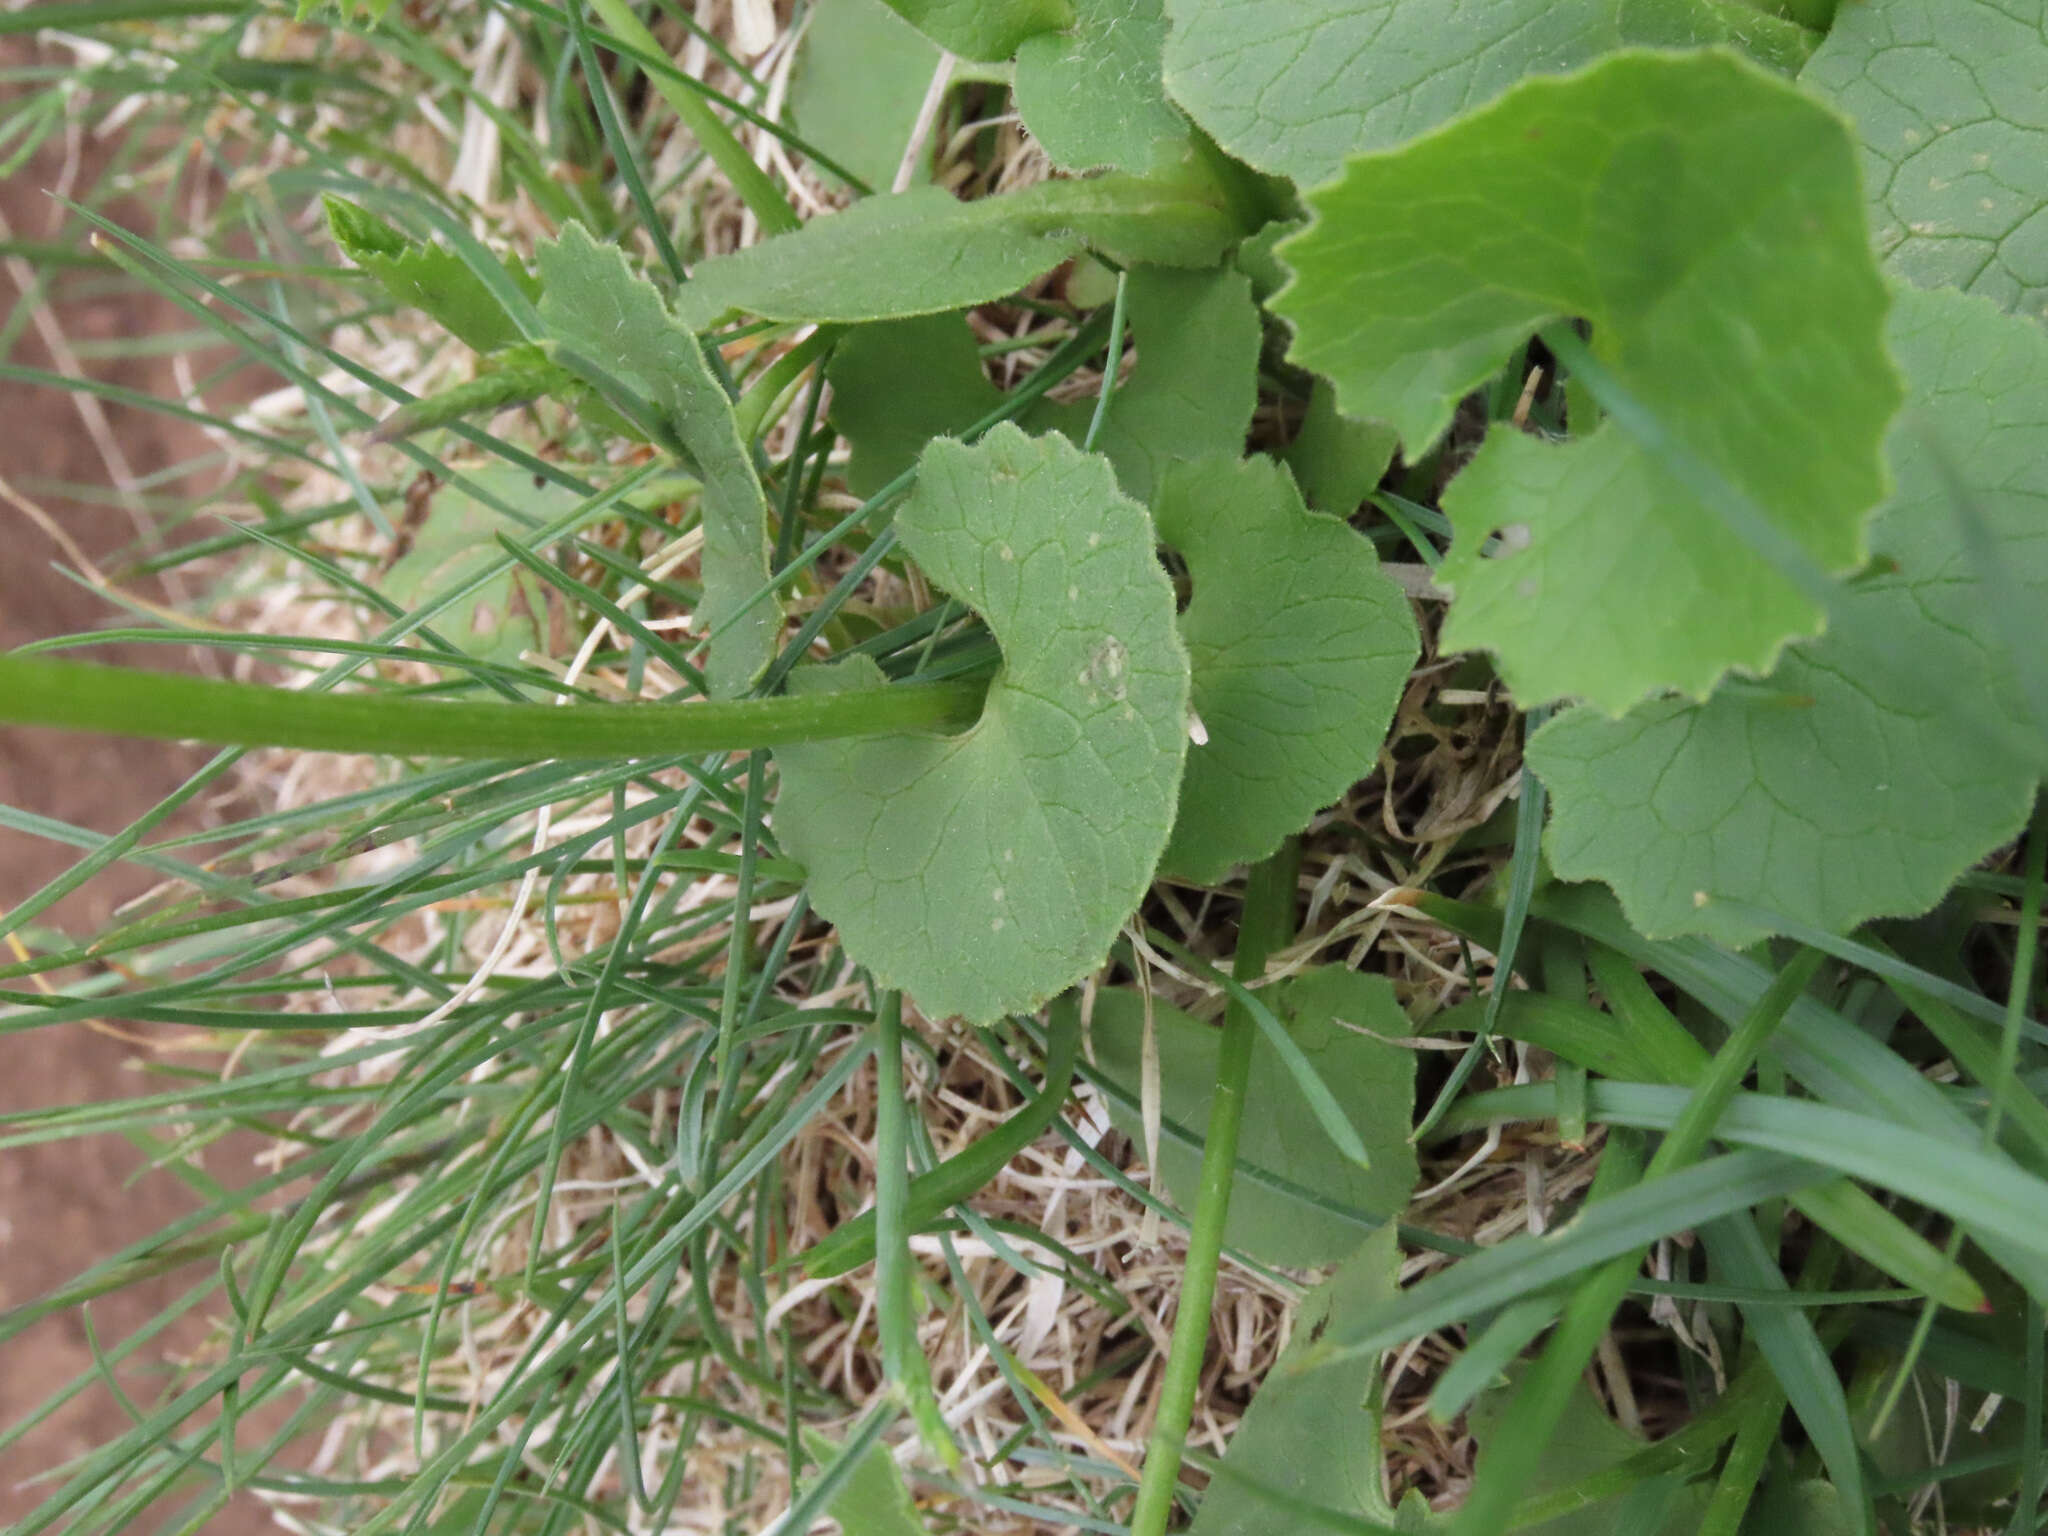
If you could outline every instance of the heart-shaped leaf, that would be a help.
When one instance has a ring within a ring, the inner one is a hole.
[[[2048,320],[2048,10],[2035,0],[1862,0],[1841,6],[1833,25],[1801,76],[1853,117],[1860,137],[1874,239],[1891,270],[1922,287],[1956,286],[2039,320]]]
[[[1492,0],[1447,9],[1442,0],[1166,0],[1173,26],[1164,62],[1169,93],[1217,142],[1248,163],[1312,187],[1337,175],[1349,155],[1391,148],[1487,102],[1526,76],[1567,71],[1627,45],[1678,47],[1729,42],[1777,69],[1797,69],[1812,45],[1803,29],[1739,0]]]
[[[1274,303],[1298,328],[1293,357],[1332,379],[1343,412],[1393,424],[1412,458],[1443,432],[1459,399],[1496,370],[1513,345],[1545,322],[1590,318],[1595,349],[1615,377],[1692,457],[1741,491],[1815,564],[1840,572],[1861,562],[1865,517],[1884,492],[1883,435],[1900,395],[1882,337],[1887,298],[1864,232],[1853,147],[1843,121],[1802,91],[1728,54],[1617,54],[1575,75],[1527,80],[1492,105],[1398,151],[1352,159],[1342,179],[1310,196],[1317,223],[1279,248],[1298,276]],[[1823,618],[1816,600],[1721,522],[1696,488],[1612,422],[1561,446],[1496,429],[1444,498],[1457,535],[1438,577],[1458,597],[1443,637],[1448,648],[1489,647],[1524,704],[1573,694],[1616,713],[1661,688],[1702,696],[1730,667],[1767,671],[1786,641],[1817,632]]]
[[[1035,1006],[1100,965],[1115,934],[1143,895],[1169,834],[1186,747],[1187,663],[1146,511],[1117,491],[1109,464],[1056,436],[1034,439],[1006,423],[972,447],[941,438],[924,452],[916,488],[896,516],[899,539],[933,582],[981,614],[1005,655],[978,723],[960,735],[889,737],[782,748],[775,828],[784,847],[807,865],[815,907],[838,925],[844,948],[885,986],[906,990],[926,1013],[985,1023]],[[880,685],[879,669],[817,668],[832,686]]]
[[[1233,866],[1263,857],[1372,769],[1419,646],[1406,595],[1382,572],[1371,544],[1338,518],[1308,511],[1286,470],[1266,458],[1210,459],[1168,470],[1154,508],[1161,539],[1187,559],[1194,592],[1180,623],[1193,671],[1193,705],[1206,737],[1191,748],[1174,833],[1162,866],[1164,871],[1204,885],[1222,879]]]
[[[1318,378],[1313,385],[1309,406],[1297,434],[1283,455],[1310,506],[1343,517],[1349,517],[1386,474],[1398,446],[1398,435],[1385,423],[1355,420],[1339,413],[1328,381]]]
[[[1537,1536],[1691,1536],[1698,1530],[1707,1489],[1670,1480],[1648,1480],[1560,1517],[1519,1528]],[[1575,1386],[1551,1433],[1541,1468],[1524,1491],[1529,1496],[1562,1490],[1589,1479],[1642,1451],[1647,1444],[1614,1421],[1583,1381]],[[1467,1420],[1483,1466],[1488,1444],[1517,1431],[1505,1415],[1515,1393],[1506,1387],[1482,1395],[1472,1406]]]
[[[1872,529],[1880,572],[1856,583],[1838,603],[1825,636],[1791,651],[1765,683],[1728,683],[1707,702],[1651,701],[1615,721],[1581,708],[1557,717],[1531,740],[1528,757],[1549,787],[1554,808],[1547,849],[1560,876],[1612,883],[1635,927],[1654,937],[1695,930],[1735,946],[1750,943],[1768,926],[1756,907],[1832,931],[1932,907],[1962,870],[2019,831],[2033,797],[2035,767],[1984,727],[2009,715],[2021,692],[1989,618],[1998,602],[1965,544],[1959,490],[1988,528],[1997,566],[2020,599],[2019,623],[2032,627],[2048,598],[2048,465],[2038,448],[2048,417],[2048,334],[1979,300],[1907,291],[1899,296],[1889,333],[1909,380],[1909,408],[1889,440],[1897,491]],[[1890,652],[1901,636],[1909,637],[1918,663],[1902,668]]]

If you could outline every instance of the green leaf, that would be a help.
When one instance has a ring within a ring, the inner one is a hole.
[[[962,58],[979,61],[1007,60],[1033,34],[1064,29],[1074,20],[1074,10],[1067,0],[889,0],[889,5],[932,41]]]
[[[1373,1036],[1400,1037],[1411,1028],[1389,982],[1337,967],[1310,970],[1257,993],[1282,1020],[1367,1145],[1369,1171],[1344,1157],[1321,1128],[1280,1056],[1262,1034],[1255,1045],[1239,1157],[1335,1202],[1390,1218],[1404,1209],[1418,1172],[1409,1133],[1413,1114],[1414,1056]],[[1163,1115],[1195,1136],[1197,1145],[1161,1138],[1159,1173],[1169,1192],[1190,1201],[1199,1181],[1200,1149],[1214,1090],[1219,1031],[1156,999],[1152,1005]],[[1335,1262],[1358,1245],[1358,1228],[1310,1202],[1240,1175],[1234,1179],[1225,1242],[1267,1262],[1295,1267]],[[1111,1100],[1112,1118],[1135,1139],[1142,1135],[1138,1116],[1144,1001],[1136,992],[1104,990],[1097,997],[1091,1033],[1099,1070],[1123,1091]]]
[[[862,1453],[827,1507],[844,1536],[925,1536],[926,1529],[888,1445],[879,1441]],[[820,1466],[830,1466],[843,1450],[814,1429],[805,1428],[802,1435],[806,1450]]]
[[[1024,125],[1057,165],[1070,171],[1113,167],[1141,175],[1177,155],[1188,143],[1188,122],[1167,99],[1161,75],[1161,57],[1167,29],[1161,0],[1075,0],[1075,23],[1067,31],[1041,33],[1024,41],[1017,53],[1013,94]]]
[[[1651,936],[1700,931],[1734,947],[1749,944],[1770,925],[1757,908],[1831,931],[1930,908],[1969,865],[2019,832],[2034,795],[2034,769],[1978,723],[2011,709],[2012,669],[1983,620],[1989,597],[1965,547],[1948,476],[1958,476],[1995,539],[2002,571],[2038,605],[2048,601],[2048,464],[2039,447],[2048,424],[2048,335],[1981,300],[1908,291],[1898,298],[1889,333],[1910,380],[1909,407],[1888,441],[1897,491],[1872,528],[1879,572],[1852,585],[1837,604],[1826,635],[1791,652],[1765,683],[1729,682],[1707,702],[1653,701],[1614,721],[1582,708],[1557,717],[1530,741],[1529,756],[1554,798],[1548,855],[1562,878],[1611,883],[1634,926]],[[1903,671],[1888,659],[1895,636],[1907,635],[1925,671]]]
[[[1116,490],[1108,464],[1055,437],[1033,439],[1006,423],[971,448],[942,438],[923,454],[917,486],[896,516],[897,535],[935,584],[981,613],[1005,655],[978,723],[963,733],[784,748],[778,755],[782,784],[774,825],[785,848],[808,866],[815,907],[838,926],[845,949],[885,987],[907,990],[929,1016],[961,1015],[978,1024],[1032,1008],[1094,969],[1146,889],[1169,832],[1186,746],[1187,660],[1174,628],[1172,589],[1156,560],[1150,518]]]
[[[372,212],[339,196],[328,194],[322,198],[332,239],[350,260],[373,277],[398,302],[421,310],[474,350],[489,354],[525,340],[497,298],[459,256],[437,243],[414,241]],[[511,262],[515,282],[525,277]]]
[[[502,410],[553,393],[575,396],[589,394],[575,377],[547,358],[541,347],[526,342],[482,359],[475,377],[405,404],[382,420],[371,434],[371,441],[390,441],[459,422],[469,416]]]
[[[1306,1528],[1295,1501],[1385,1525],[1396,1518],[1382,1493],[1378,1372],[1352,1361],[1294,1373],[1285,1370],[1312,1341],[1344,1337],[1356,1320],[1369,1315],[1396,1294],[1399,1252],[1392,1223],[1373,1234],[1325,1281],[1304,1298],[1293,1322],[1289,1345],[1246,1412],[1189,1528],[1189,1536],[1289,1536]]]
[[[1880,1434],[1872,1436],[1877,1410],[1903,1361],[1894,1349],[1863,1349],[1850,1390],[1857,1434],[1864,1442],[1877,1475],[1897,1487],[1937,1475],[1942,1465],[1991,1457],[1992,1464],[1972,1474],[1943,1479],[1945,1512],[1950,1520],[2001,1528],[1998,1505],[2010,1510],[2030,1448],[2021,1404],[2008,1402],[1995,1407],[1987,1421],[1983,1415],[1993,1394],[1954,1382],[1924,1360],[1913,1371],[1905,1405],[1887,1419]],[[2016,1297],[2006,1297],[2005,1316],[1961,1323],[1967,1330],[1976,1322],[1988,1344],[1993,1328],[2003,1335],[1995,1343],[2016,1366],[2026,1359],[2023,1329],[2015,1326],[2027,1313]],[[1944,1403],[1951,1391],[1956,1392],[1954,1426],[1945,1445],[1930,1443],[1923,1414],[1913,1403]],[[2000,1466],[1994,1459],[2001,1455],[2012,1458]],[[1831,1534],[1832,1526],[1815,1527]]]
[[[1162,481],[1155,504],[1160,538],[1186,557],[1194,593],[1180,621],[1193,672],[1193,705],[1207,738],[1191,747],[1174,834],[1161,868],[1197,884],[1215,883],[1235,865],[1260,859],[1373,768],[1419,647],[1407,597],[1382,571],[1371,544],[1338,518],[1307,511],[1286,470],[1264,457],[1241,461],[1211,459],[1176,467]]]
[[[2048,320],[2048,8],[2039,0],[1863,0],[1845,7],[1801,76],[1854,117],[1861,141],[1870,216],[1879,250],[1894,273],[1927,288],[1953,286],[1991,298],[2006,308]]]
[[[1411,458],[1438,438],[1456,406],[1532,329],[1565,316],[1589,318],[1601,361],[1693,456],[1749,496],[1814,562],[1840,572],[1862,560],[1864,517],[1884,492],[1883,435],[1900,393],[1882,338],[1887,298],[1863,229],[1853,150],[1843,122],[1799,90],[1730,55],[1627,52],[1568,77],[1528,80],[1490,107],[1398,152],[1353,159],[1342,180],[1311,196],[1318,222],[1280,248],[1298,278],[1274,303],[1298,327],[1293,357],[1333,380],[1340,410],[1395,425]],[[1458,595],[1444,634],[1446,649],[1489,647],[1524,705],[1572,694],[1617,714],[1656,688],[1702,695],[1731,667],[1767,670],[1786,640],[1815,633],[1824,618],[1816,602],[1718,519],[1698,493],[1610,421],[1585,438],[1559,445],[1496,430],[1444,497],[1457,534],[1437,578]]]
[[[1189,272],[1143,266],[1130,273],[1127,298],[1130,326],[1140,349],[1132,373],[1115,394],[1095,447],[1112,461],[1123,489],[1135,499],[1150,502],[1161,470],[1242,443],[1255,405],[1260,326],[1246,278],[1225,270]],[[847,484],[857,495],[870,495],[904,471],[931,438],[958,433],[1000,406],[1004,396],[984,374],[972,333],[957,314],[885,322],[857,329],[840,344],[828,369],[834,392],[833,421],[853,446]],[[1022,414],[1021,425],[1033,432],[1060,431],[1078,443],[1086,434],[1096,404],[1091,400],[1037,403]]]
[[[1339,413],[1329,381],[1318,378],[1314,383],[1310,403],[1298,433],[1283,455],[1311,506],[1341,517],[1349,517],[1385,475],[1398,445],[1398,434],[1386,423],[1354,420]]]
[[[1793,1531],[1803,1536],[1853,1536],[1855,1524],[1837,1489],[1822,1479],[1810,1479],[1793,1482],[1778,1477],[1765,1484],[1742,1527],[1743,1536],[1778,1536]]]
[[[1082,181],[1054,181],[964,203],[937,187],[873,197],[796,230],[701,264],[678,298],[678,312],[697,330],[733,309],[775,320],[850,323],[934,313],[1002,298],[1087,247],[1123,262],[1202,268],[1215,262],[1241,231],[1211,196],[1192,185],[1114,174]]]
[[[1553,1425],[1540,1471],[1523,1491],[1524,1498],[1566,1488],[1625,1461],[1646,1445],[1613,1421],[1582,1380],[1569,1397],[1566,1409]],[[1517,1529],[1526,1536],[1685,1536],[1698,1528],[1707,1492],[1703,1488],[1678,1491],[1653,1525],[1633,1517],[1628,1495],[1608,1499],[1565,1516]],[[1483,1469],[1488,1445],[1518,1432],[1505,1413],[1515,1396],[1511,1386],[1484,1394],[1471,1407],[1466,1423],[1479,1447],[1479,1464]]]
[[[880,0],[813,0],[790,84],[789,111],[798,131],[830,153],[849,170],[883,192],[892,185],[942,52]],[[921,162],[919,180],[929,181],[929,172]]]
[[[557,358],[603,393],[615,380],[652,402],[673,444],[689,455],[702,482],[701,506],[704,540],[701,561],[703,600],[695,620],[708,632],[722,632],[712,646],[706,671],[714,697],[733,697],[746,691],[774,657],[783,619],[772,596],[745,607],[771,581],[766,501],[737,427],[730,398],[713,377],[696,337],[675,319],[652,284],[632,271],[618,247],[598,244],[581,225],[569,224],[557,241],[541,243],[536,255],[544,286],[540,312],[558,348]]]
[[[1331,179],[1352,154],[1389,149],[1491,100],[1527,75],[1569,71],[1623,45],[1682,47],[1727,42],[1774,67],[1796,71],[1812,44],[1803,29],[1734,0],[1492,0],[1447,11],[1440,0],[1167,0],[1173,27],[1164,60],[1169,93],[1219,144],[1259,169],[1290,176],[1305,188]]]
[[[1247,277],[1226,269],[1191,272],[1146,267],[1133,270],[1126,288],[1129,319],[1140,349],[1134,371],[1114,396],[1095,448],[1111,459],[1126,493],[1150,503],[1167,468],[1222,452],[1234,456],[1241,451],[1256,403],[1261,327]],[[1077,441],[1084,437],[1094,401],[1046,408],[1043,425],[1063,430]]]
[[[410,548],[376,581],[379,591],[406,610],[493,569],[498,573],[465,598],[436,627],[446,638],[480,659],[514,663],[529,649],[547,654],[546,591],[516,564],[507,570],[494,536],[507,528],[503,514],[453,484],[432,491],[424,519],[412,533]],[[463,468],[464,478],[505,503],[529,511],[538,522],[552,522],[572,511],[584,498],[552,482],[536,486],[533,475],[511,464],[490,463]]]
[[[852,494],[868,498],[908,469],[932,439],[958,434],[997,408],[1004,396],[984,373],[975,335],[961,314],[945,313],[861,325],[843,337],[826,366],[832,390],[831,422],[851,448],[845,478]]]

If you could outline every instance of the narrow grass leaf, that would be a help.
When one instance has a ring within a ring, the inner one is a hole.
[[[1323,1350],[1302,1362],[1305,1369],[1327,1358],[1357,1358],[1501,1306],[1537,1288],[1706,1221],[1791,1192],[1828,1176],[1820,1166],[1791,1157],[1747,1149],[1714,1157],[1652,1185],[1641,1186],[1587,1208],[1568,1223],[1542,1236],[1515,1237],[1474,1255],[1404,1291],[1363,1338],[1339,1351]]]

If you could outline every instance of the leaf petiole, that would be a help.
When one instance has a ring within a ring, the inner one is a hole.
[[[0,656],[0,723],[237,746],[275,746],[312,750],[518,761],[613,759],[745,750],[843,738],[963,728],[978,718],[985,684],[978,681],[902,685],[860,692],[689,703],[555,706],[475,702],[434,702],[362,694],[325,695],[83,663]]]

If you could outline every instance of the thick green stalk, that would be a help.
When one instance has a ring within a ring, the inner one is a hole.
[[[810,741],[963,727],[977,719],[985,686],[976,682],[902,685],[866,691],[673,705],[526,705],[319,694],[77,663],[0,656],[0,724],[35,725],[170,740],[194,740],[225,745],[518,761],[615,759],[743,750]]]
[[[1153,1429],[1130,1522],[1131,1536],[1163,1536],[1170,1517],[1194,1402],[1199,1385],[1226,1224],[1253,1053],[1259,1030],[1249,1009],[1233,999],[1225,1013],[1217,1067],[1216,1087],[1209,1119],[1183,1281]],[[1274,856],[1253,868],[1248,878],[1233,976],[1242,983],[1261,976],[1268,955],[1291,931],[1298,843],[1292,838]]]

